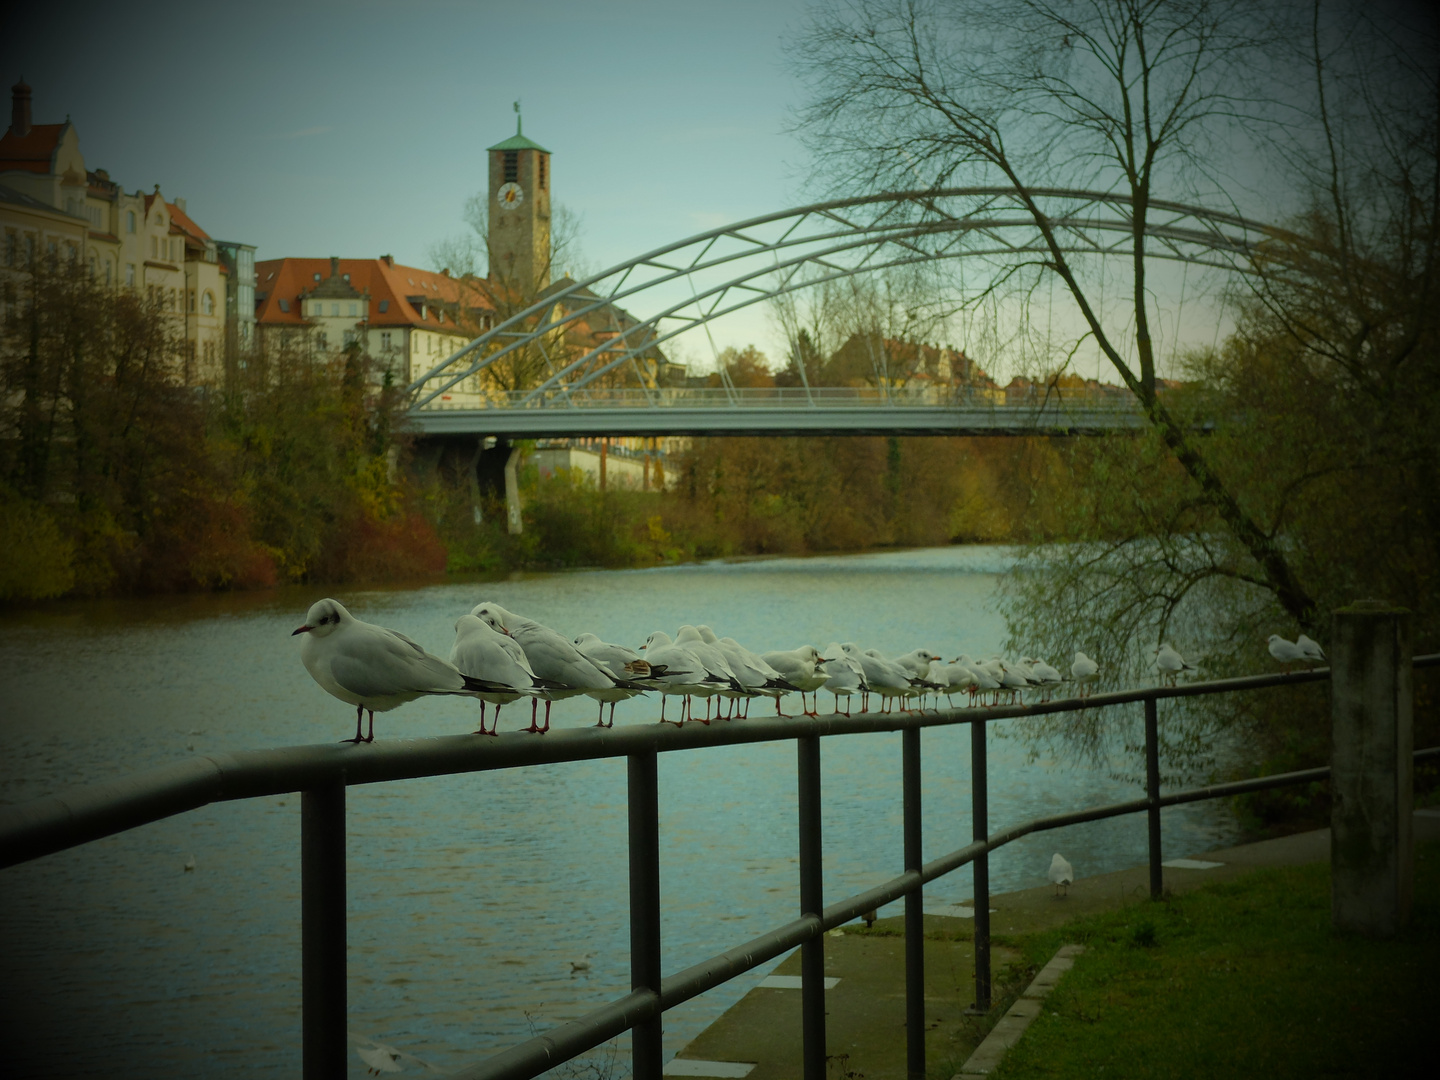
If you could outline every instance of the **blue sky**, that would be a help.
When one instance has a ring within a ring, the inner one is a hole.
[[[554,196],[582,218],[581,253],[597,268],[701,230],[803,201],[804,153],[785,128],[798,91],[787,70],[781,41],[804,16],[801,0],[579,2],[534,0],[522,3],[295,0],[246,4],[38,5],[0,15],[0,73],[7,87],[22,75],[33,88],[35,122],[74,120],[88,167],[105,169],[129,191],[160,183],[167,197],[185,197],[191,216],[214,237],[256,243],[259,257],[393,254],[401,262],[425,266],[431,245],[460,230],[465,197],[484,187],[485,148],[514,132],[513,99],[522,100],[526,133],[553,152]],[[725,330],[724,338],[759,339],[768,333],[767,317],[759,311]]]

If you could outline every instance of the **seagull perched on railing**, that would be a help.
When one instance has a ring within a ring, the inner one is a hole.
[[[1277,634],[1271,634],[1268,639],[1268,650],[1271,657],[1282,663],[1290,664],[1305,660],[1307,655],[1297,644],[1286,639]]]
[[[656,631],[650,634],[642,648],[651,669],[647,682],[661,693],[662,707],[660,722],[681,725],[690,718],[690,696],[704,692],[713,693],[729,684],[722,676],[714,675],[707,671],[703,662],[689,650],[675,644],[664,631]],[[666,721],[665,716],[665,699],[669,696],[680,696],[684,698],[681,721]]]
[[[632,682],[617,679],[585,658],[570,641],[549,627],[509,611],[492,601],[485,601],[472,609],[471,614],[490,624],[495,629],[512,637],[519,643],[537,677],[566,686],[565,690],[547,690],[543,696],[546,701],[545,727],[538,726],[534,708],[530,731],[543,733],[549,730],[551,701],[598,691],[609,691],[617,687],[640,690],[645,688]]]
[[[649,664],[635,651],[626,646],[604,642],[595,634],[585,633],[576,637],[573,642],[579,652],[599,668],[619,680],[645,685],[650,669]],[[639,695],[642,690],[617,686],[610,690],[589,691],[590,695],[599,702],[600,714],[597,726],[613,727],[615,703]],[[604,720],[604,705],[610,703],[610,720],[607,725]]]
[[[825,685],[828,675],[822,669],[823,657],[814,647],[806,645],[794,650],[762,653],[761,658],[787,680],[798,688],[802,697],[802,712],[812,716],[818,714],[818,700],[813,710],[807,709],[805,703],[805,693],[814,693]]]
[[[719,638],[716,644],[721,649],[740,682],[750,691],[754,691],[774,699],[778,716],[786,716],[780,708],[780,699],[788,693],[800,691],[800,687],[758,655],[742,646],[731,637]],[[702,635],[709,627],[701,626]],[[748,717],[748,698],[746,713]]]
[[[1160,673],[1163,680],[1168,678],[1169,685],[1175,685],[1179,674],[1184,671],[1191,671],[1196,670],[1194,666],[1190,664],[1170,644],[1162,643],[1156,650],[1156,666]]]
[[[1296,644],[1302,651],[1307,659],[1314,660],[1326,660],[1326,655],[1320,645],[1303,633],[1298,636]]]
[[[431,654],[400,632],[359,620],[337,601],[323,598],[308,610],[305,623],[291,634],[305,636],[301,644],[301,661],[320,687],[333,696],[357,708],[357,731],[347,743],[373,742],[373,713],[387,711],[426,695],[466,695],[505,688],[463,675],[452,663]],[[368,734],[361,736],[362,715],[369,712]]]
[[[480,728],[475,734],[498,735],[498,715],[502,706],[525,696],[537,699],[549,692],[568,688],[536,676],[518,642],[499,632],[479,617],[467,614],[455,622],[456,637],[449,660],[463,674],[489,682],[505,689],[476,693],[481,700]],[[495,704],[495,713],[492,727],[487,732],[485,724],[485,702]]]
[[[1083,698],[1089,695],[1091,685],[1099,680],[1098,663],[1082,652],[1076,651],[1071,667],[1071,678],[1081,686],[1079,696]]]
[[[821,667],[826,676],[823,688],[830,691],[835,700],[835,713],[839,712],[839,697],[844,696],[847,701],[846,717],[850,715],[849,699],[855,692],[867,693],[869,689],[860,665],[846,654],[839,644],[832,642],[827,646]]]

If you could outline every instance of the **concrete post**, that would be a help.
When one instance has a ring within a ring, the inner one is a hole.
[[[1335,612],[1330,650],[1332,669],[1332,920],[1335,929],[1378,937],[1392,936],[1409,922],[1413,888],[1413,700],[1409,612],[1366,600]]]
[[[508,531],[512,535],[521,535],[523,528],[517,470],[522,455],[520,448],[516,447],[511,450],[504,468]]]

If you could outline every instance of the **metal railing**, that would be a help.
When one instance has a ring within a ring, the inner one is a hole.
[[[618,408],[792,408],[838,409],[883,406],[905,407],[934,406],[1059,411],[1078,408],[1137,414],[1141,409],[1133,395],[1122,388],[1067,388],[1047,393],[1044,386],[1023,392],[945,384],[918,383],[885,387],[666,387],[588,387],[580,390],[547,392],[486,390],[480,393],[457,390],[469,403],[438,398],[415,411],[419,413],[465,409]]]
[[[301,792],[303,1061],[306,1080],[346,1076],[345,791],[353,785],[603,758],[627,758],[632,992],[456,1074],[466,1080],[530,1078],[631,1030],[635,1077],[658,1080],[663,1066],[662,1013],[797,947],[801,948],[803,1061],[806,1080],[825,1078],[823,934],[870,911],[903,898],[906,933],[907,1065],[910,1077],[924,1076],[922,886],[969,864],[974,868],[975,1005],[985,1011],[991,1006],[988,854],[1024,835],[1143,811],[1148,814],[1150,890],[1161,895],[1161,808],[1325,779],[1331,769],[1318,768],[1160,794],[1157,703],[1160,699],[1252,690],[1328,680],[1328,667],[1305,671],[1136,689],[1026,705],[938,710],[901,714],[749,719],[709,727],[648,725],[560,730],[538,739],[516,731],[491,741],[464,735],[365,745],[322,745],[206,756],[0,810],[0,867],[14,865],[216,802]],[[666,978],[662,973],[657,754],[710,747],[793,740],[797,745],[800,917]],[[1146,797],[1039,818],[989,833],[985,725],[1002,719],[1111,707],[1142,701],[1145,713]],[[904,872],[878,886],[825,906],[822,887],[821,739],[837,735],[902,732]],[[971,724],[973,842],[927,863],[921,857],[921,734],[924,728]],[[1413,668],[1440,666],[1440,653],[1413,658]],[[1437,747],[1415,752],[1416,759],[1440,756]]]

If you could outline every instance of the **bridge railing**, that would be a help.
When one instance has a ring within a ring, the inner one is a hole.
[[[1154,897],[1161,893],[1161,808],[1325,779],[1332,770],[1318,768],[1160,794],[1157,702],[1168,698],[1240,692],[1329,680],[1330,669],[1132,689],[1027,705],[918,711],[900,714],[747,719],[703,727],[652,725],[562,730],[538,737],[515,731],[493,739],[457,736],[364,745],[324,745],[210,755],[0,810],[0,867],[11,866],[216,802],[301,792],[303,1076],[308,1080],[341,1080],[348,1066],[345,876],[346,787],[353,785],[618,757],[627,759],[632,992],[456,1074],[466,1080],[518,1080],[535,1076],[629,1031],[633,1032],[633,1071],[638,1080],[660,1080],[663,1066],[661,1023],[664,1012],[795,948],[802,950],[802,1038],[805,1080],[826,1077],[823,933],[894,901],[905,902],[907,1057],[909,1076],[925,1075],[922,886],[969,864],[974,870],[975,1006],[987,1011],[991,1004],[988,854],[1028,834],[1141,812],[1148,816],[1150,887]],[[800,917],[684,970],[663,976],[657,754],[781,740],[797,744]],[[1145,706],[1146,797],[1039,818],[989,833],[986,725],[1004,719],[1137,704]],[[904,873],[859,894],[825,905],[822,891],[821,740],[842,734],[902,732]],[[921,735],[926,728],[971,725],[972,843],[928,862],[921,855]],[[1413,658],[1412,668],[1440,666],[1440,653]],[[1416,752],[1415,758],[1440,756],[1437,747]]]
[[[482,394],[459,394],[464,400],[436,398],[417,412],[466,409],[633,408],[740,409],[791,408],[837,409],[887,407],[943,407],[1059,411],[1076,409],[1134,413],[1140,406],[1128,391],[1087,388],[1046,393],[1043,388],[1017,393],[999,389],[926,385],[890,387],[596,388],[557,390],[538,397],[531,391],[487,391]]]

